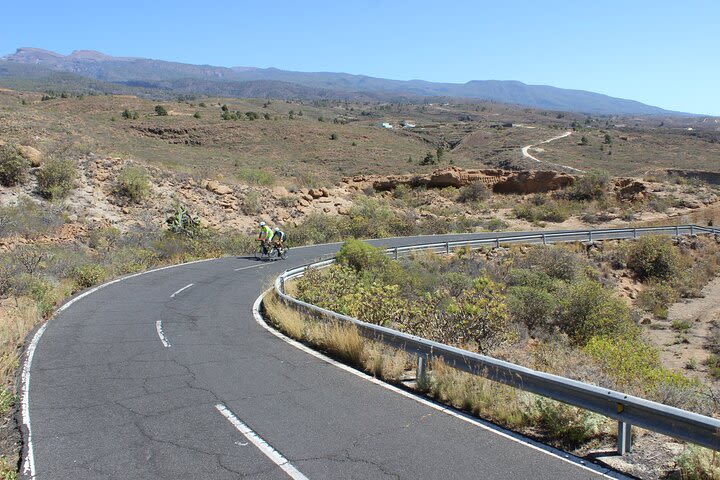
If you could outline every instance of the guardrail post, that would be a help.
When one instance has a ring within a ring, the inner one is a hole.
[[[450,252],[450,247],[449,242],[446,242],[445,247],[446,250],[446,254],[449,254]]]
[[[619,455],[623,455],[632,451],[632,425],[627,423],[623,421],[618,421],[617,447],[617,451]]]
[[[285,280],[284,276],[281,276],[280,279],[280,287],[281,293],[285,294],[286,293],[285,288]]]
[[[593,241],[592,236],[592,231],[588,231],[588,241],[591,242]]]
[[[419,354],[417,360],[416,383],[420,390],[424,390],[427,385],[427,358],[424,354]]]
[[[394,259],[397,260],[398,260],[398,249],[396,246],[394,249]]]
[[[637,228],[633,228],[633,238],[636,239],[637,239]]]
[[[499,237],[496,237],[495,242],[496,244],[496,248],[499,248],[500,246],[500,241]]]
[[[694,225],[690,225],[690,235],[694,235]]]
[[[675,236],[679,236],[680,235],[679,230],[679,226],[676,225],[675,228]]]
[[[543,245],[544,245],[548,244],[546,242],[546,238],[545,234],[542,234],[542,241]]]

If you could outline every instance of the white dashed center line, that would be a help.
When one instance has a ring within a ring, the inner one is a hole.
[[[218,404],[214,407],[239,431],[264,454],[269,458],[294,480],[308,480],[308,478],[294,467],[285,457],[271,446],[240,420],[223,404]]]
[[[180,293],[185,290],[193,286],[194,284],[192,283],[178,290],[172,294],[171,295],[170,297],[173,298]]]

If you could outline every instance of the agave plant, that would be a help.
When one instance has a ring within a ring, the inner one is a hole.
[[[189,237],[193,237],[197,234],[200,227],[200,222],[198,218],[192,215],[186,206],[182,205],[179,205],[175,207],[175,212],[170,215],[166,220],[170,231],[176,234],[184,234]]]

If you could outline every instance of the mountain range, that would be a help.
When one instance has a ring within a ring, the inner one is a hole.
[[[21,85],[44,89],[83,89],[100,93],[128,93],[164,98],[181,95],[204,95],[238,97],[265,97],[316,100],[320,99],[370,101],[420,102],[435,99],[448,99],[470,101],[486,101],[527,106],[542,109],[612,115],[622,114],[665,115],[676,113],[628,99],[622,99],[588,91],[564,89],[541,85],[528,85],[518,81],[474,80],[464,83],[441,83],[418,80],[403,81],[342,73],[288,71],[274,68],[238,67],[222,67],[207,65],[196,65],[134,57],[115,57],[91,50],[78,50],[66,55],[36,48],[20,48],[14,53],[0,58],[0,83],[12,87]]]

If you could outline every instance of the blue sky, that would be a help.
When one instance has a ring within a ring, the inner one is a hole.
[[[391,1],[218,1],[188,2],[157,0],[112,2],[88,1],[44,1],[22,2],[10,0],[2,7],[3,19],[0,31],[0,55],[13,52],[19,46],[34,46],[67,54],[76,49],[92,49],[113,55],[146,57],[191,63],[235,66],[273,67],[304,71],[340,71],[388,78],[456,82],[490,79],[519,80],[523,82],[594,91],[680,111],[720,115],[720,95],[717,90],[720,73],[720,0],[698,0],[690,2],[660,0],[590,1]]]

